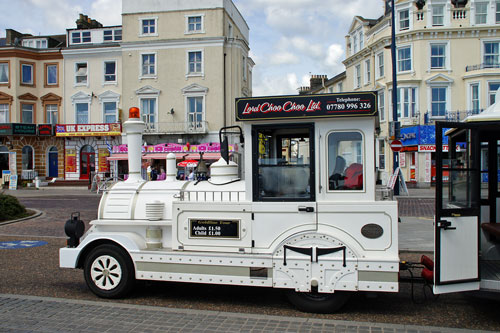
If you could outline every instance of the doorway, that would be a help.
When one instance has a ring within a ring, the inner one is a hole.
[[[80,155],[80,179],[84,180],[86,179],[90,179],[91,175],[95,170],[95,152],[92,146],[88,145],[85,145],[85,146],[81,148]]]
[[[48,156],[48,164],[49,168],[48,176],[51,177],[57,178],[58,176],[58,151],[56,147],[52,147],[49,149]]]

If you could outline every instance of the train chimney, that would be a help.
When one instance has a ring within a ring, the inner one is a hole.
[[[142,182],[144,181],[141,176],[142,134],[145,128],[145,123],[141,119],[139,107],[131,107],[129,110],[129,118],[123,125],[126,133],[128,149],[128,156],[129,176],[126,182]]]

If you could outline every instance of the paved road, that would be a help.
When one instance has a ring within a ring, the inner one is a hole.
[[[0,227],[0,241],[29,240],[42,240],[48,243],[42,247],[11,250],[0,250],[0,294],[0,331],[67,331],[71,328],[77,331],[87,328],[91,331],[123,331],[123,324],[131,330],[144,331],[141,327],[163,330],[170,325],[185,331],[213,331],[214,327],[222,331],[238,331],[242,329],[272,330],[278,323],[276,331],[284,331],[280,324],[290,330],[301,331],[377,332],[458,331],[454,328],[482,329],[500,331],[500,319],[497,313],[499,302],[470,297],[462,294],[442,296],[436,300],[429,298],[425,301],[422,286],[415,286],[415,297],[421,304],[411,303],[411,285],[402,282],[400,293],[374,294],[358,293],[353,296],[341,313],[325,315],[307,314],[297,311],[288,303],[279,290],[226,286],[214,286],[194,284],[153,283],[139,283],[129,298],[106,303],[93,295],[85,286],[82,271],[58,269],[58,249],[64,246],[63,224],[73,210],[80,210],[85,221],[95,218],[99,196],[84,194],[78,196],[62,195],[57,192],[41,196],[19,195],[21,201],[31,207],[44,210],[44,214],[38,218]],[[412,253],[402,253],[402,259],[416,260],[419,256]],[[198,319],[193,320],[194,312],[185,309],[201,310]],[[409,225],[404,217],[399,230]],[[4,294],[32,296],[5,296]],[[70,321],[79,321],[69,327]]]
[[[72,331],[91,332],[243,332],[355,332],[363,333],[376,332],[452,332],[456,333],[467,332],[485,332],[477,330],[451,329],[425,326],[381,324],[347,321],[307,318],[299,318],[197,310],[183,309],[174,309],[146,306],[70,300],[24,296],[0,295],[0,332],[68,332]]]

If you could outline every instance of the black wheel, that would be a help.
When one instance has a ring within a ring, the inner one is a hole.
[[[337,311],[347,302],[351,295],[351,292],[343,292],[339,291],[332,293],[318,293],[317,291],[307,292],[297,292],[294,290],[287,290],[287,296],[290,302],[301,311],[316,313],[332,313]]]
[[[135,281],[135,274],[133,264],[128,254],[122,249],[113,245],[101,245],[92,250],[86,258],[84,266],[84,276],[89,289],[98,296],[104,298],[119,298],[124,296],[129,293],[133,286]]]

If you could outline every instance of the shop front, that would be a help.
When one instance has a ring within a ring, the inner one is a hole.
[[[142,175],[144,179],[151,179],[151,176],[147,170],[155,170],[159,174],[166,171],[166,158],[169,153],[174,153],[177,161],[177,174],[179,179],[187,178],[190,173],[195,170],[202,159],[207,167],[212,163],[220,159],[220,144],[212,142],[197,145],[168,143],[153,145],[142,146]],[[122,179],[126,179],[128,172],[128,148],[126,144],[113,146],[112,155],[106,159],[110,162],[110,170],[112,175]],[[239,158],[237,145],[229,145],[229,151],[235,158]]]
[[[64,176],[66,180],[90,180],[94,174],[99,174],[102,178],[110,174],[110,166],[107,158],[111,155],[112,147],[121,144],[121,124],[117,123],[111,124],[60,124],[56,125],[56,136],[64,139],[64,146],[65,150],[64,161]]]
[[[434,184],[436,177],[436,138],[434,125],[423,125],[421,126],[416,126],[401,128],[401,140],[403,144],[403,149],[399,154],[400,166],[403,172],[406,182],[412,184],[417,187],[429,187]],[[446,155],[448,151],[447,141],[448,137],[443,134],[443,151]],[[460,144],[456,147],[458,152],[464,148],[464,144]],[[442,130],[446,131],[447,129]]]
[[[19,176],[20,181],[32,181],[35,177],[48,178],[62,178],[64,167],[64,141],[54,136],[54,127],[50,124],[40,124],[2,123],[0,127],[0,172],[8,171]]]

